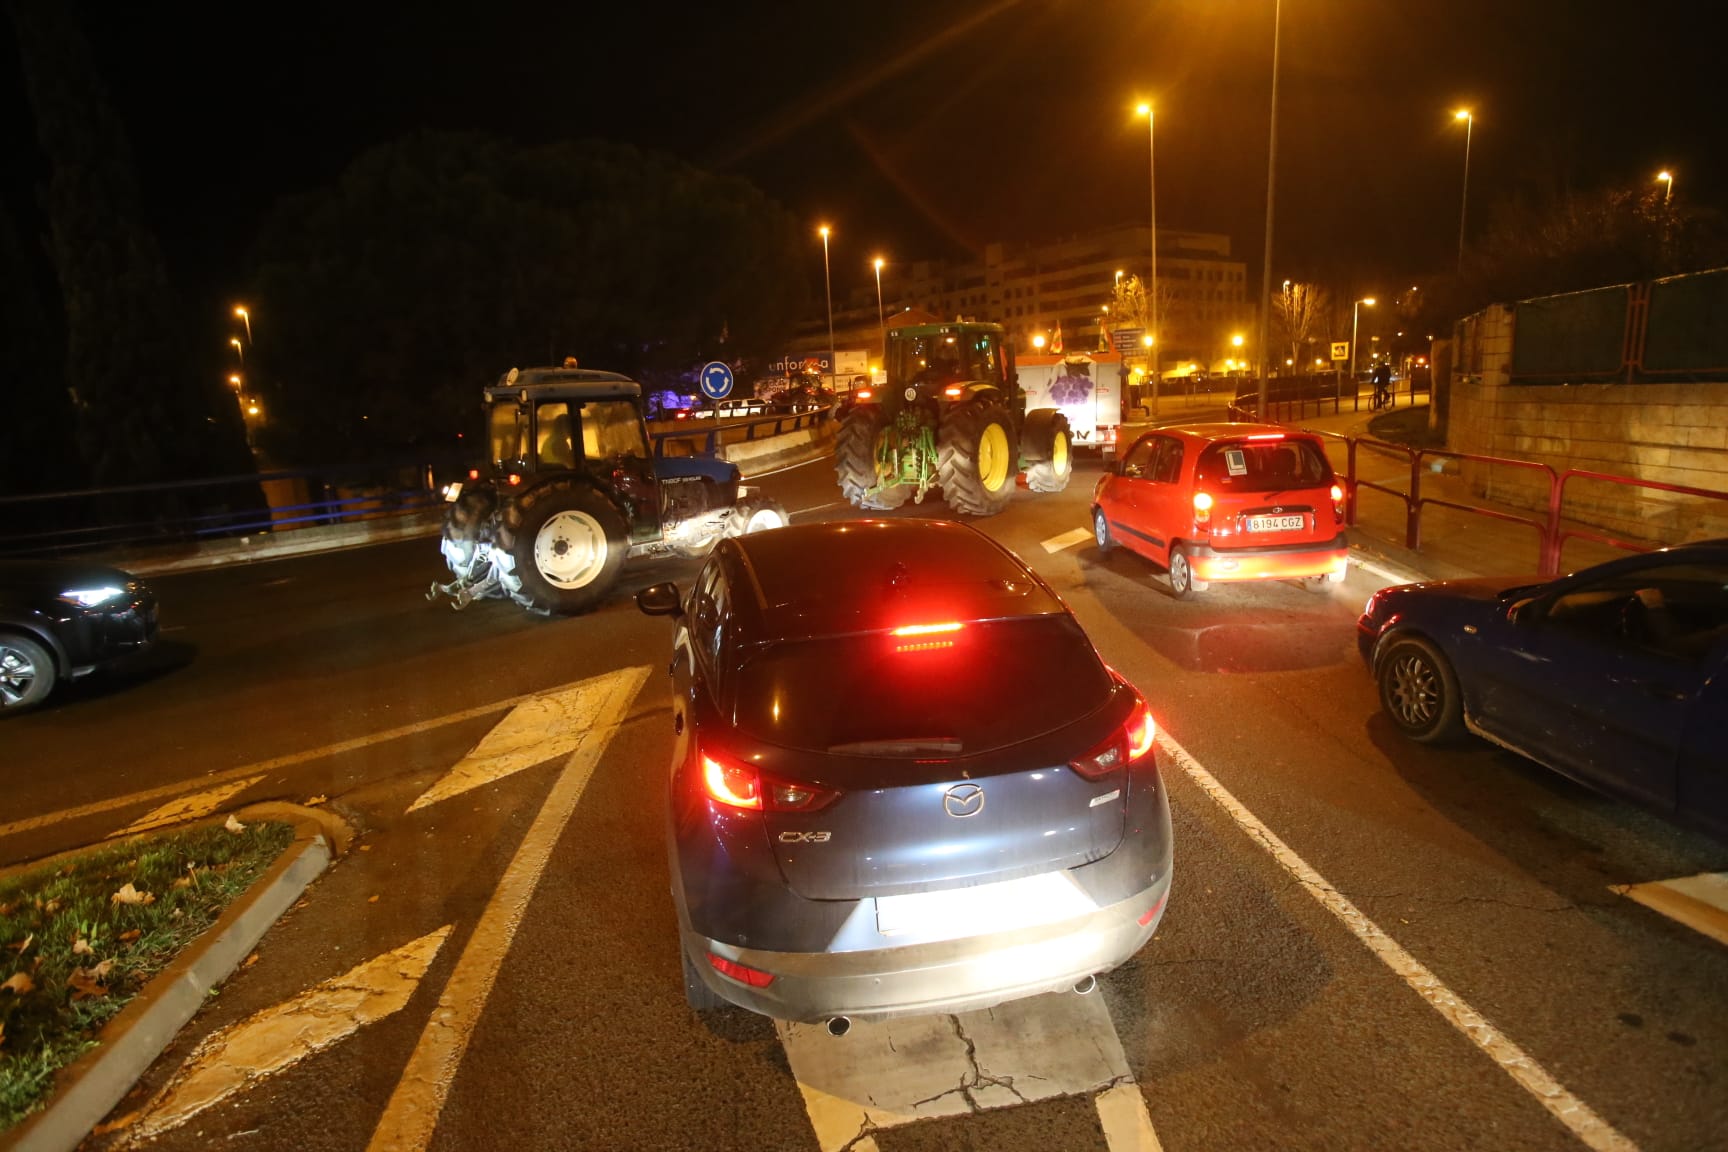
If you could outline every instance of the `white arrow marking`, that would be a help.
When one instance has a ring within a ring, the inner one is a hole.
[[[453,1080],[509,948],[551,854],[575,810],[600,759],[649,673],[646,667],[627,668],[588,682],[596,691],[579,746],[572,752],[481,916],[374,1131],[368,1148],[377,1152],[427,1148]]]
[[[142,1112],[131,1130],[136,1139],[148,1139],[181,1125],[199,1113],[332,1046],[363,1027],[403,1009],[453,927],[447,925],[408,944],[374,958],[291,999],[207,1037],[192,1052],[180,1070]]]
[[[151,811],[124,828],[108,834],[109,839],[197,819],[214,813],[232,797],[264,779],[259,775],[223,784],[188,796],[184,796]]]
[[[405,811],[411,812],[556,758],[568,755],[586,737],[587,719],[611,687],[611,676],[603,676],[520,702],[482,738],[476,746]]]
[[[1092,539],[1094,533],[1089,529],[1079,528],[1043,541],[1042,546],[1047,553],[1054,553],[1085,542]]]

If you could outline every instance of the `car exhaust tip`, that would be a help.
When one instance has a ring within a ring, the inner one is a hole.
[[[835,1037],[843,1037],[849,1032],[851,1025],[850,1019],[845,1016],[837,1016],[828,1020],[826,1027],[829,1034]]]
[[[1096,976],[1089,974],[1074,985],[1074,991],[1078,994],[1083,996],[1092,993],[1095,989],[1097,985]]]

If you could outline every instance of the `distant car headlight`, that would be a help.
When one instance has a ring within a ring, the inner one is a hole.
[[[105,586],[97,588],[68,590],[60,594],[59,599],[64,602],[87,608],[95,607],[126,595],[125,589],[115,586]]]

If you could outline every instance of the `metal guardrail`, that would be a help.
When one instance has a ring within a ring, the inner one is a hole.
[[[1367,410],[1372,411],[1373,388],[1364,388],[1358,383],[1352,392],[1332,374],[1277,378],[1269,382],[1267,419],[1275,423],[1287,423],[1307,417]],[[1387,409],[1415,406],[1418,397],[1430,398],[1432,392],[1426,370],[1393,384]],[[1258,421],[1258,391],[1238,392],[1226,407],[1232,420]]]
[[[715,456],[723,443],[749,442],[781,435],[815,426],[835,417],[836,406],[830,405],[803,412],[789,413],[770,413],[762,416],[731,419],[712,418],[699,421],[655,421],[658,426],[676,423],[678,427],[649,432],[654,454],[658,459],[667,456],[666,446],[668,442],[701,442],[701,451],[688,454]],[[740,432],[745,435],[727,438],[726,434]]]

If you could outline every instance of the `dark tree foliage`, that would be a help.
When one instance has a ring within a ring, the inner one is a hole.
[[[740,179],[716,176],[628,147],[587,141],[527,149],[480,135],[423,133],[375,148],[352,164],[337,187],[285,202],[268,221],[255,254],[256,313],[270,316],[270,335],[255,347],[255,371],[270,418],[261,436],[279,461],[308,464],[416,454],[434,459],[457,449],[457,433],[477,431],[479,390],[511,366],[545,365],[575,355],[583,366],[649,375],[773,347],[789,327],[805,298],[798,233],[790,216]]]
[[[0,204],[0,496],[77,487],[83,480],[71,436],[72,413],[61,371],[59,352],[37,268],[22,244],[11,212]],[[0,518],[17,523],[17,518],[0,512]]]
[[[48,250],[59,282],[65,335],[64,374],[78,449],[91,483],[104,486],[248,472],[253,468],[236,407],[213,374],[194,365],[158,244],[145,226],[128,143],[100,82],[73,7],[58,0],[15,0],[9,5],[40,146],[51,173],[42,198],[48,225]]]

